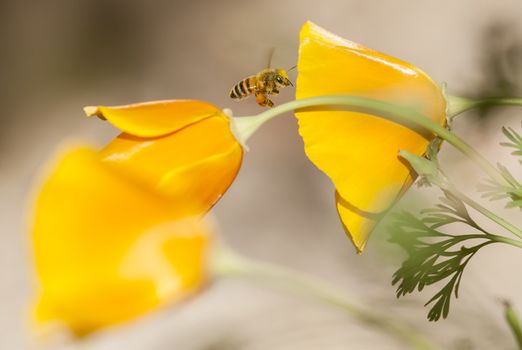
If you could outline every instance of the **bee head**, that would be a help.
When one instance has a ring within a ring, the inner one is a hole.
[[[289,85],[293,86],[292,82],[288,79],[287,71],[281,68],[277,68],[279,69],[276,69],[276,79],[275,77],[276,83],[277,83],[282,86],[289,86]]]

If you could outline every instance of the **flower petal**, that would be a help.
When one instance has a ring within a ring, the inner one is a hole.
[[[85,113],[89,116],[97,116],[103,119],[106,119],[118,129],[129,134],[142,137],[153,137],[165,135],[180,129],[190,124],[221,113],[219,109],[213,105],[206,102],[191,100],[166,100],[160,101],[142,103],[120,106],[109,107],[103,106],[89,106],[84,108]]]
[[[398,156],[398,150],[406,150],[419,155],[424,153],[432,135],[418,133],[406,127],[376,116],[355,112],[322,110],[295,113],[299,123],[299,131],[304,141],[306,154],[314,164],[331,178],[337,189],[337,207],[347,233],[352,239],[358,251],[362,251],[375,222],[375,218],[388,209],[412,180],[410,169]],[[324,95],[356,95],[414,107],[429,118],[441,124],[445,124],[445,100],[440,90],[426,74],[413,65],[374,51],[339,37],[309,22],[303,26],[301,33],[296,94],[298,99]]]
[[[77,335],[85,335],[97,329],[128,320],[183,297],[201,285],[205,278],[205,262],[211,230],[200,218],[188,218],[180,214],[185,203],[176,203],[128,178],[118,169],[112,169],[110,164],[101,162],[97,153],[87,149],[79,148],[68,152],[54,163],[54,168],[43,184],[36,201],[32,238],[40,290],[36,313],[38,323],[59,322],[66,325]]]
[[[208,118],[165,136],[146,139],[123,133],[101,150],[100,154],[104,161],[122,167],[126,171],[134,174],[142,181],[159,190],[170,197],[183,196],[190,199],[196,205],[195,209],[204,212],[211,208],[233,182],[241,165],[243,152],[241,145],[237,142],[230,130],[230,120],[226,117],[221,115]]]

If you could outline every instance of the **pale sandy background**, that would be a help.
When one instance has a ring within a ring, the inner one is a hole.
[[[223,107],[232,107],[237,115],[257,113],[259,109],[252,100],[238,105],[227,99],[228,89],[238,80],[264,67],[269,48],[276,47],[274,63],[288,68],[296,63],[299,29],[304,21],[311,20],[341,35],[420,66],[439,82],[446,81],[453,93],[476,93],[498,89],[515,92],[522,78],[517,53],[522,43],[522,3],[518,0],[399,0],[245,1],[128,1],[56,0],[52,1],[4,0],[0,3],[0,320],[0,350],[29,349],[29,337],[24,324],[31,288],[29,243],[24,228],[24,211],[33,178],[53,149],[64,140],[80,138],[99,146],[117,133],[108,124],[84,118],[80,107],[89,104],[120,104],[166,98],[192,98],[206,100]],[[358,258],[343,233],[333,207],[333,189],[328,180],[305,159],[292,115],[271,122],[254,137],[237,181],[215,210],[225,240],[236,249],[253,257],[281,263],[317,274],[344,287],[348,294],[387,315],[407,318],[428,336],[449,349],[515,349],[515,344],[503,320],[498,298],[509,298],[522,312],[522,251],[507,247],[492,247],[477,255],[464,277],[460,300],[454,302],[449,320],[428,324],[422,304],[430,295],[396,300],[389,280],[398,263],[382,233],[372,237],[366,254]],[[359,325],[337,310],[237,281],[220,281],[188,304],[117,330],[98,335],[82,345],[83,349],[175,350],[358,349],[401,349],[400,343]],[[487,154],[493,162],[507,157],[507,152],[498,151],[499,127],[503,123],[520,128],[522,109],[504,109],[482,122],[474,115],[465,115],[457,122],[456,131]],[[482,175],[447,146],[442,153],[450,173],[469,189]],[[434,192],[413,189],[405,200],[433,199]],[[522,175],[515,160],[506,160],[518,176]],[[276,101],[290,99],[294,91],[287,89]],[[512,220],[521,224],[520,212],[509,211]],[[491,55],[501,54],[502,64],[492,64]]]

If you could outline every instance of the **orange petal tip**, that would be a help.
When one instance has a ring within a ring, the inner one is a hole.
[[[96,106],[87,106],[83,108],[83,110],[87,117],[100,116],[101,114],[98,107]]]

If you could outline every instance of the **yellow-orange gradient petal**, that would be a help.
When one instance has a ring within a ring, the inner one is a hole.
[[[344,228],[353,241],[358,252],[362,252],[371,231],[380,215],[387,210],[412,181],[412,174],[406,164],[399,159],[398,151],[402,149],[419,155],[423,154],[432,136],[428,134],[422,135],[403,126],[378,117],[356,112],[322,110],[295,113],[299,123],[299,131],[304,141],[306,154],[314,164],[331,178],[337,189],[337,206]],[[335,35],[309,22],[303,26],[300,36],[300,45],[296,94],[297,99],[325,95],[356,95],[413,107],[429,118],[441,124],[445,124],[445,100],[439,88],[426,74],[413,65],[374,51]]]
[[[66,326],[76,335],[81,335],[140,316],[147,312],[184,297],[202,284],[205,278],[205,264],[211,229],[201,219],[180,216],[179,208],[189,203],[176,203],[125,176],[119,169],[112,169],[110,164],[101,162],[97,153],[88,149],[78,148],[61,155],[51,164],[52,168],[38,194],[33,216],[32,239],[39,290],[35,314],[39,325],[60,324]]]
[[[122,131],[136,136],[145,137],[154,137],[164,135],[180,129],[190,124],[221,113],[219,109],[211,104],[205,102],[193,100],[166,100],[162,101],[158,101],[111,107],[103,106],[89,106],[84,108],[85,113],[89,116],[97,116],[108,121]]]
[[[243,152],[241,145],[237,142],[230,130],[230,122],[227,116],[219,115],[199,121],[168,135],[154,138],[142,138],[123,133],[99,152],[104,161],[123,168],[127,172],[134,174],[136,178],[159,190],[170,197],[177,197],[184,196],[190,199],[200,213],[210,209],[228,188],[234,180],[241,165]]]

